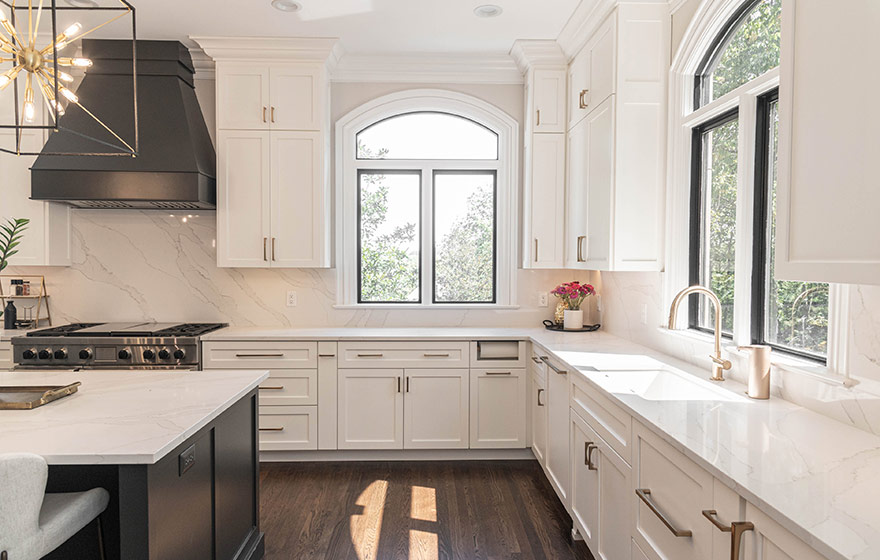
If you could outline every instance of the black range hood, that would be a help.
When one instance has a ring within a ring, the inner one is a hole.
[[[71,152],[85,153],[106,152],[107,146],[69,131],[81,132],[93,138],[112,140],[101,126],[72,103],[60,122],[63,128],[51,134],[41,154],[32,166],[32,199],[60,202],[83,208],[194,209],[214,209],[216,204],[216,155],[194,89],[194,67],[188,50],[178,41],[137,41],[137,86],[139,147],[137,156],[60,156],[47,154]],[[130,143],[134,136],[132,62],[132,41],[83,39],[82,44],[83,55],[93,61],[76,92],[84,106],[90,109],[116,133]]]

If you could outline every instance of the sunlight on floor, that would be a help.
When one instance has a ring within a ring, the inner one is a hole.
[[[412,486],[411,509],[411,519],[418,520],[436,522],[437,518],[436,492],[434,488],[416,486]]]
[[[352,515],[350,521],[350,531],[355,550],[360,560],[376,560],[388,485],[388,481],[382,480],[376,480],[367,487],[357,499],[356,504],[364,508],[362,515]]]
[[[439,557],[439,551],[438,536],[436,533],[414,530],[410,530],[410,539],[409,560],[437,560]]]

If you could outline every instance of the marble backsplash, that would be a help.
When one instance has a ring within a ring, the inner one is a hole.
[[[848,361],[847,376],[858,383],[851,388],[836,381],[825,380],[776,367],[771,372],[772,395],[783,398],[864,430],[880,435],[880,286],[852,286],[850,290],[847,357]],[[708,356],[712,349],[711,341],[706,337],[669,332],[659,327],[665,324],[668,310],[663,299],[663,273],[593,273],[592,281],[602,296],[602,310],[592,309],[593,319],[600,320],[606,331],[706,368],[708,377],[710,364]],[[744,356],[725,348],[725,354],[733,363],[733,369],[726,374],[743,383],[747,382]],[[642,322],[642,308],[647,310],[646,322]]]
[[[188,217],[156,211],[106,210],[72,210],[72,267],[48,267],[8,268],[6,272],[14,274],[42,274],[46,276],[54,324],[81,321],[121,321],[136,320],[226,322],[237,326],[366,327],[536,326],[552,315],[552,308],[538,306],[538,291],[548,292],[561,281],[587,278],[589,274],[566,271],[517,271],[517,309],[358,310],[336,309],[336,271],[332,269],[231,269],[216,267],[214,211]],[[297,291],[298,306],[286,307],[287,290]]]

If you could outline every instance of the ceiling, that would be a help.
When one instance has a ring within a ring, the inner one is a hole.
[[[303,7],[299,13],[282,12],[271,7],[270,0],[131,0],[136,9],[139,39],[178,39],[194,47],[188,36],[338,37],[347,53],[412,53],[417,52],[448,53],[507,53],[516,39],[555,39],[577,6],[579,0],[427,0],[299,0]],[[504,11],[499,17],[481,18],[473,14],[474,7],[490,2],[500,5]]]

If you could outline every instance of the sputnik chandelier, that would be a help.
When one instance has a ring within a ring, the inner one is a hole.
[[[38,155],[21,150],[21,132],[30,129],[66,130],[113,149],[109,152],[96,151],[87,153],[75,152],[53,153],[49,155],[92,155],[137,156],[136,30],[134,7],[125,0],[107,0],[103,6],[94,0],[65,0],[70,6],[56,6],[56,0],[0,0],[0,64],[11,63],[12,67],[0,74],[0,93],[14,83],[15,125],[0,124],[0,128],[13,128],[17,130],[15,150],[0,147],[0,151],[22,155]],[[134,139],[130,144],[107,125],[69,88],[76,79],[68,71],[87,70],[94,65],[91,59],[76,55],[72,43],[128,15],[131,16],[133,94]],[[89,116],[109,135],[107,139],[101,139],[64,127],[59,119],[73,106]],[[57,33],[59,15],[63,14],[68,20],[82,12],[109,14],[109,18],[87,28],[77,21],[65,27],[61,33]],[[39,124],[40,103],[45,104],[51,123]],[[40,37],[41,28],[52,27],[49,37]],[[18,82],[23,78],[24,84],[23,93]]]

